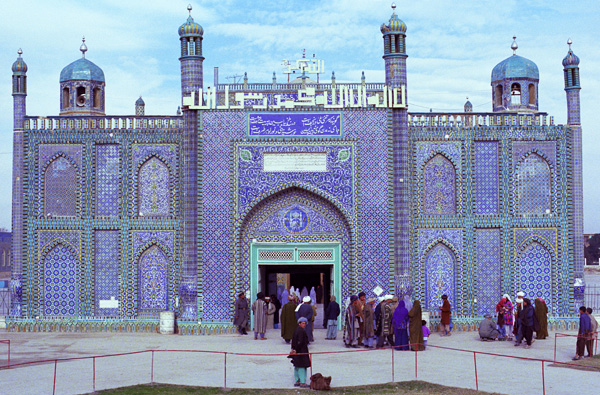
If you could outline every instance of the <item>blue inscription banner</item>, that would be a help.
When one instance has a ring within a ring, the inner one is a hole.
[[[268,113],[263,112],[259,113],[248,113],[248,137],[342,137],[342,118],[340,112],[316,113],[292,113],[288,112]]]

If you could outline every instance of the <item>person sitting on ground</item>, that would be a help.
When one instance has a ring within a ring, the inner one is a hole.
[[[491,314],[486,313],[483,320],[480,323],[479,330],[479,334],[482,341],[495,340],[500,334],[496,327],[495,323],[491,319]]]

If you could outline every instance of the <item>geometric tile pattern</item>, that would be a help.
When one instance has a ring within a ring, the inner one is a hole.
[[[60,155],[50,162],[45,170],[44,179],[45,194],[44,198],[44,214],[48,215],[63,216],[74,216],[77,214],[78,196],[78,172],[74,164],[69,161],[66,157]]]
[[[168,216],[170,208],[170,179],[169,170],[165,164],[159,159],[155,157],[150,157],[140,168],[138,178],[139,185],[138,191],[139,216]]]
[[[518,265],[518,281],[520,288],[528,298],[533,299],[540,297],[544,299],[551,310],[552,294],[552,256],[548,250],[544,246],[539,243],[533,242],[525,250],[520,253]]]
[[[478,313],[482,315],[486,313],[493,313],[500,296],[502,294],[501,289],[502,260],[501,251],[501,236],[500,229],[476,229],[477,268],[477,301]]]
[[[496,215],[499,211],[499,171],[498,142],[494,141],[480,141],[475,143],[475,176],[476,198],[476,214],[481,215]]]
[[[118,215],[119,205],[119,190],[121,174],[120,173],[120,165],[119,146],[115,144],[96,145],[96,215],[101,216],[114,216]]]
[[[456,261],[454,255],[450,249],[442,243],[438,243],[428,252],[425,259],[426,273],[426,308],[433,309],[441,304],[441,296],[446,294],[451,305],[454,305],[455,297],[455,269]]]
[[[76,253],[64,244],[57,244],[46,254],[43,265],[44,275],[44,314],[48,316],[74,316],[78,314],[77,296],[77,268],[79,264]]]
[[[515,174],[515,209],[517,214],[544,214],[552,212],[552,173],[547,161],[535,153],[531,153],[519,162],[516,167]]]
[[[94,241],[95,265],[94,269],[95,279],[94,285],[95,293],[95,316],[114,317],[118,316],[119,312],[119,308],[100,308],[100,300],[110,300],[113,298],[118,301],[120,300],[118,279],[119,279],[119,231],[114,231],[96,230],[94,236]]]
[[[424,167],[423,172],[423,199],[424,203],[423,214],[456,214],[456,187],[455,183],[456,173],[451,162],[442,155],[438,154],[428,161]]]

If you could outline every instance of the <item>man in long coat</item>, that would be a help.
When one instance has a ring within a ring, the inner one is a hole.
[[[252,304],[252,309],[254,316],[254,337],[256,341],[258,338],[258,334],[260,334],[262,340],[266,340],[265,334],[267,327],[267,305],[264,300],[264,295],[261,291],[257,295],[257,300]]]
[[[539,330],[536,331],[536,339],[545,339],[548,337],[547,318],[548,309],[545,301],[541,298],[537,298],[535,301],[535,314],[539,323]]]
[[[409,318],[409,334],[412,351],[421,351],[425,350],[424,342],[423,338],[422,321],[422,312],[420,302],[419,300],[415,300],[411,309],[408,314]]]
[[[314,342],[312,319],[314,311],[311,305],[311,301],[310,296],[305,296],[302,301],[304,302],[301,305],[297,307],[295,316],[296,320],[301,317],[305,317],[308,321],[305,329],[308,336],[309,342]]]
[[[365,305],[363,309],[364,323],[364,334],[366,341],[365,348],[373,348],[373,340],[375,335],[374,320],[374,310],[373,306],[376,299],[372,296]]]
[[[247,299],[245,297],[245,292],[240,292],[235,302],[234,307],[234,323],[238,328],[238,332],[242,335],[247,335],[247,331],[246,329],[249,318],[249,308]]]
[[[381,315],[380,319],[381,323],[381,336],[379,336],[377,343],[377,348],[380,348],[384,346],[384,342],[386,338],[390,346],[395,344],[394,340],[393,325],[392,327],[393,312],[391,304],[393,297],[392,295],[385,295],[383,305],[381,309]]]
[[[295,317],[295,313],[296,305],[294,302],[294,295],[289,293],[288,298],[288,302],[282,307],[281,312],[281,336],[285,341],[286,343],[290,343],[294,332],[297,326],[297,321]]]

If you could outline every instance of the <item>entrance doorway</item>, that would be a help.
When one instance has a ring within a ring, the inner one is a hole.
[[[266,295],[278,294],[278,288],[282,291],[291,287],[297,288],[301,291],[305,286],[310,293],[311,288],[320,286],[322,290],[321,303],[328,303],[331,295],[335,295],[337,300],[341,301],[341,274],[340,243],[282,243],[278,244],[257,242],[251,245],[251,273],[250,300],[254,301],[258,292],[262,292]],[[317,316],[317,320],[323,320],[322,310]]]

